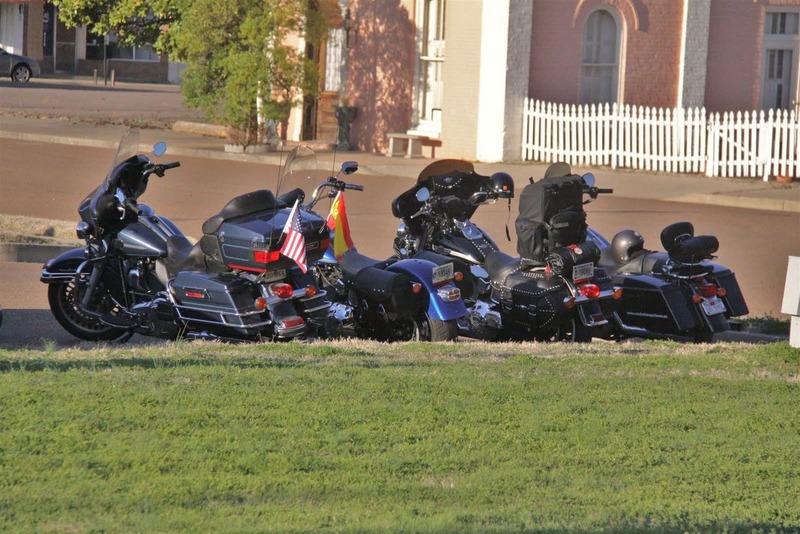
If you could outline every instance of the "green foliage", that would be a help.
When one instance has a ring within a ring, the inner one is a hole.
[[[115,30],[122,44],[153,44],[155,49],[166,53],[169,49],[169,42],[165,29],[180,19],[181,6],[188,0],[149,0],[145,2],[138,0],[52,0],[59,10],[59,18],[69,27],[85,24],[92,28],[93,32],[101,35]]]
[[[797,398],[800,352],[786,344],[685,346],[672,343],[600,344],[576,347],[533,344],[278,344],[234,347],[205,343],[84,351],[0,352],[0,531],[214,531],[410,531],[427,532],[548,531],[763,532],[800,529]]]
[[[259,113],[262,120],[284,121],[290,108],[297,103],[301,94],[315,94],[318,76],[316,66],[305,58],[290,41],[292,35],[302,35],[306,21],[319,19],[319,12],[307,9],[307,0],[196,0],[184,12],[180,26],[173,31],[175,57],[187,61],[190,67],[184,72],[183,92],[189,105],[203,109],[212,120],[231,126],[231,135],[234,141],[246,145],[264,141],[264,132],[259,130]],[[261,111],[257,107],[257,97],[263,100]]]
[[[785,318],[766,316],[757,317],[753,316],[749,316],[744,318],[743,322],[746,329],[752,331],[768,334],[776,334],[789,335],[790,331],[790,320]]]
[[[228,125],[232,140],[244,146],[265,141],[264,121],[286,121],[290,108],[298,103],[300,95],[316,95],[319,76],[317,66],[297,48],[298,36],[315,45],[321,43],[327,12],[311,0],[154,0],[146,2],[139,0],[56,0],[61,20],[69,26],[88,24],[98,35],[114,30],[123,44],[153,44],[159,52],[169,53],[173,59],[189,63],[183,74],[182,89],[188,105],[203,110],[212,121]],[[257,106],[257,98],[262,99],[262,106]]]

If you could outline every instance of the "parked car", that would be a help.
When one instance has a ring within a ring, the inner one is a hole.
[[[9,75],[14,82],[23,83],[27,83],[31,78],[40,76],[41,72],[40,66],[35,59],[25,56],[10,53],[0,47],[0,75]]]

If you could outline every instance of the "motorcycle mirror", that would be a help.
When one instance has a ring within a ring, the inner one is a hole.
[[[153,154],[158,157],[162,156],[166,153],[167,149],[167,145],[164,141],[160,141],[156,143],[155,143],[153,147]]]
[[[347,161],[342,164],[340,172],[346,175],[354,174],[359,168],[357,161]]]
[[[430,197],[430,192],[427,187],[422,187],[417,191],[416,195],[416,199],[420,202],[426,202]]]
[[[592,173],[587,173],[583,175],[583,180],[588,187],[594,187],[596,183],[596,179]]]

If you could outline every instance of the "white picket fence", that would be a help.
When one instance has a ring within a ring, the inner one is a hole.
[[[800,170],[800,123],[794,111],[781,110],[707,114],[704,108],[669,109],[624,105],[587,105],[581,106],[557,104],[528,99],[524,106],[522,160],[548,162],[563,161],[575,165],[589,165],[682,173],[703,173],[708,176],[733,177],[757,177],[765,180],[777,175],[797,177]]]

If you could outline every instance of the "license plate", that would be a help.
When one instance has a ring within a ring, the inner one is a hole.
[[[449,281],[454,278],[454,267],[452,262],[440,266],[434,267],[432,271],[432,281],[433,285],[441,284]]]
[[[593,277],[594,264],[590,263],[585,263],[573,267],[572,277],[573,281],[580,280],[588,279]]]
[[[264,282],[269,282],[286,278],[286,269],[280,269],[278,270],[269,272],[264,274]]]
[[[707,299],[702,302],[702,306],[705,313],[709,316],[724,313],[726,310],[724,303],[717,297],[712,297]]]

